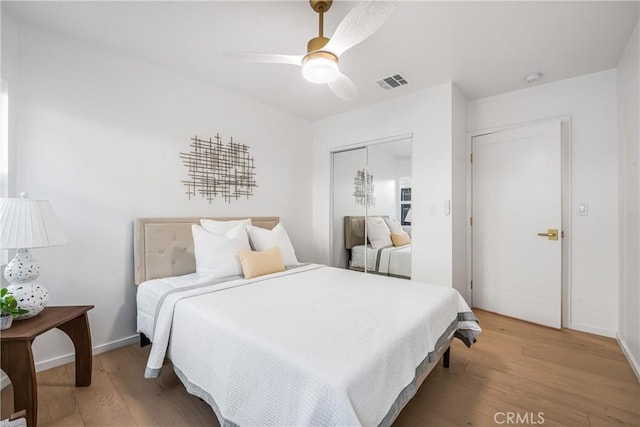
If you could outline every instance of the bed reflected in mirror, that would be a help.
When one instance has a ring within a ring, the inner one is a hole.
[[[358,271],[395,277],[411,278],[411,150],[411,138],[409,137],[332,153],[333,182],[332,195],[332,252],[331,261],[333,266]]]

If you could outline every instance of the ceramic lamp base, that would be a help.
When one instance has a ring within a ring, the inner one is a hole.
[[[49,294],[46,288],[36,281],[40,272],[40,268],[38,262],[30,253],[29,249],[19,249],[10,263],[6,266],[4,274],[6,279],[9,283],[8,290],[14,297],[18,303],[18,307],[28,311],[26,314],[21,315],[16,319],[25,319],[36,316],[45,308],[49,298]]]
[[[5,278],[10,284],[15,285],[22,283],[26,283],[35,281],[39,277],[40,269],[38,262],[30,253],[29,249],[19,249],[16,253],[15,257],[12,259],[6,267],[4,272]]]
[[[32,282],[28,283],[12,284],[7,286],[8,292],[12,294],[18,303],[18,307],[28,311],[28,312],[17,317],[17,320],[27,319],[38,315],[45,307],[49,299],[49,294],[46,288],[38,282]]]

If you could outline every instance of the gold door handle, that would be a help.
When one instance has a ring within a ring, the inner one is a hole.
[[[548,229],[548,232],[538,233],[537,234],[538,236],[547,237],[548,237],[548,240],[558,240],[558,229]]]

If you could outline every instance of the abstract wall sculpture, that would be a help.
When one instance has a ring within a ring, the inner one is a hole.
[[[254,158],[249,155],[249,147],[244,144],[234,143],[232,136],[229,143],[223,145],[221,136],[217,135],[213,138],[204,140],[197,137],[191,138],[190,149],[189,153],[180,153],[180,157],[187,168],[189,179],[181,181],[187,188],[186,193],[190,200],[192,196],[200,195],[211,203],[215,197],[221,197],[230,204],[233,199],[238,200],[242,195],[248,198],[253,195],[253,188],[256,187]]]
[[[373,176],[364,170],[358,170],[354,179],[354,195],[356,203],[367,208],[375,206],[375,195],[374,197],[375,185],[373,182]]]

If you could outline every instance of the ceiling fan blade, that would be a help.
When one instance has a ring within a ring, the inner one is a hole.
[[[358,92],[357,88],[351,79],[342,73],[338,73],[338,75],[336,79],[328,83],[330,90],[339,98],[345,101],[350,101],[358,97]]]
[[[224,56],[234,59],[244,60],[246,61],[262,63],[278,63],[296,65],[302,66],[303,55],[293,55],[271,54],[256,53],[236,52],[224,53]]]
[[[378,0],[365,1],[365,0],[356,5],[345,17],[340,23],[327,45],[322,49],[330,52],[339,57],[342,53],[365,40],[378,30],[382,26],[384,22],[393,12],[397,5],[397,0],[388,1]]]

